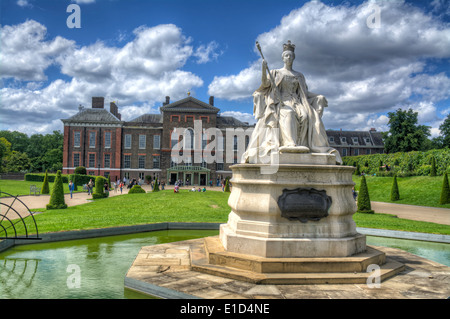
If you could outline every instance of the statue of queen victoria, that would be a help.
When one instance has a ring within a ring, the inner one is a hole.
[[[308,90],[303,74],[293,70],[292,66],[295,58],[295,46],[289,40],[283,47],[282,59],[285,65],[282,69],[269,70],[258,42],[257,45],[263,57],[261,86],[253,93],[254,103],[254,113],[257,123],[251,137],[246,151],[243,156],[243,162],[255,163],[262,158],[268,159],[271,152],[290,153],[327,153],[335,155],[337,163],[343,163],[338,151],[329,146],[325,129],[321,119],[324,109],[327,105],[327,101],[324,96],[313,93]]]

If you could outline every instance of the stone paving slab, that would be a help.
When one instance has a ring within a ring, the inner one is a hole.
[[[198,251],[199,246],[203,245],[203,238],[160,245],[143,247],[125,277],[125,287],[158,297],[183,299],[188,298],[219,299],[360,299],[445,299],[450,297],[450,267],[429,260],[398,249],[382,247],[374,247],[386,253],[387,257],[397,262],[405,264],[405,269],[397,275],[380,283],[379,288],[372,288],[365,284],[316,284],[294,285],[289,284],[277,285],[260,285],[251,283],[193,271],[190,266],[190,255],[188,251]],[[145,259],[150,259],[150,264],[146,265]],[[152,254],[158,255],[158,258],[152,258]],[[168,257],[163,257],[166,252]],[[159,264],[154,261],[159,260]]]

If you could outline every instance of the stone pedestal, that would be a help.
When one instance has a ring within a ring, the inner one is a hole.
[[[228,223],[221,225],[219,237],[226,251],[229,252],[271,258],[322,257],[347,257],[366,251],[365,236],[357,233],[352,216],[357,209],[351,191],[354,184],[352,180],[353,167],[336,165],[334,155],[324,154],[305,154],[285,153],[279,155],[279,163],[275,174],[261,174],[267,171],[268,164],[238,164],[233,166],[232,191],[228,203],[232,210],[229,216]]]

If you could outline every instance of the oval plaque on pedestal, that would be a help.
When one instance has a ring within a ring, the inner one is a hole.
[[[316,221],[328,216],[328,211],[331,205],[332,201],[331,197],[327,195],[325,190],[320,191],[312,188],[298,188],[293,190],[284,189],[282,194],[278,199],[278,205],[281,211],[281,216],[290,220],[298,220],[305,223],[309,220]]]

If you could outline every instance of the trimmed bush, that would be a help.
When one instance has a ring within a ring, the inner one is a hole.
[[[59,172],[58,170],[55,180],[53,188],[51,193],[50,200],[49,204],[46,205],[47,210],[56,209],[63,209],[67,208],[67,205],[65,204],[64,193],[63,183],[60,170]]]
[[[440,202],[439,204],[443,205],[449,203],[450,203],[450,188],[448,178],[448,174],[446,173],[445,172],[442,187],[441,195],[440,198]]]
[[[78,166],[80,167],[76,167],[74,171],[75,174],[84,175],[88,174],[87,173],[86,168],[82,166]]]
[[[34,173],[26,173],[24,179],[25,181],[42,182],[43,182],[45,177],[45,173],[38,173],[40,174]],[[56,174],[48,174],[48,181],[49,183],[54,182],[56,178]],[[61,173],[61,176],[63,183],[68,183],[68,176],[66,175],[62,175]]]
[[[436,163],[434,155],[431,160],[431,165],[430,176],[436,176]]]
[[[360,213],[366,213],[373,214],[374,212],[371,208],[370,198],[367,186],[366,180],[364,175],[363,174],[361,181],[358,198],[357,208],[357,212]]]
[[[110,195],[109,194],[104,192],[104,185],[106,181],[106,179],[105,178],[101,176],[97,176],[95,180],[95,185],[93,193],[92,192],[93,199],[97,199],[106,198]]]
[[[71,180],[74,185],[74,191],[77,191],[78,190],[77,185],[77,174],[73,174],[69,176],[69,181]]]
[[[360,169],[360,165],[358,163],[356,166],[356,169],[354,174],[357,176],[361,175]]]
[[[156,177],[154,181],[153,190],[151,191],[156,192],[160,191],[158,183],[158,178]]]
[[[397,180],[397,176],[394,176],[393,184],[391,190],[391,201],[396,201],[400,199],[399,190]]]
[[[225,183],[224,193],[225,192],[230,192],[229,182],[229,178],[226,178]]]
[[[139,185],[135,185],[129,190],[128,194],[145,193],[147,192]]]
[[[48,178],[48,174],[47,169],[44,177],[44,179],[41,189],[41,194],[50,194],[50,191]]]

